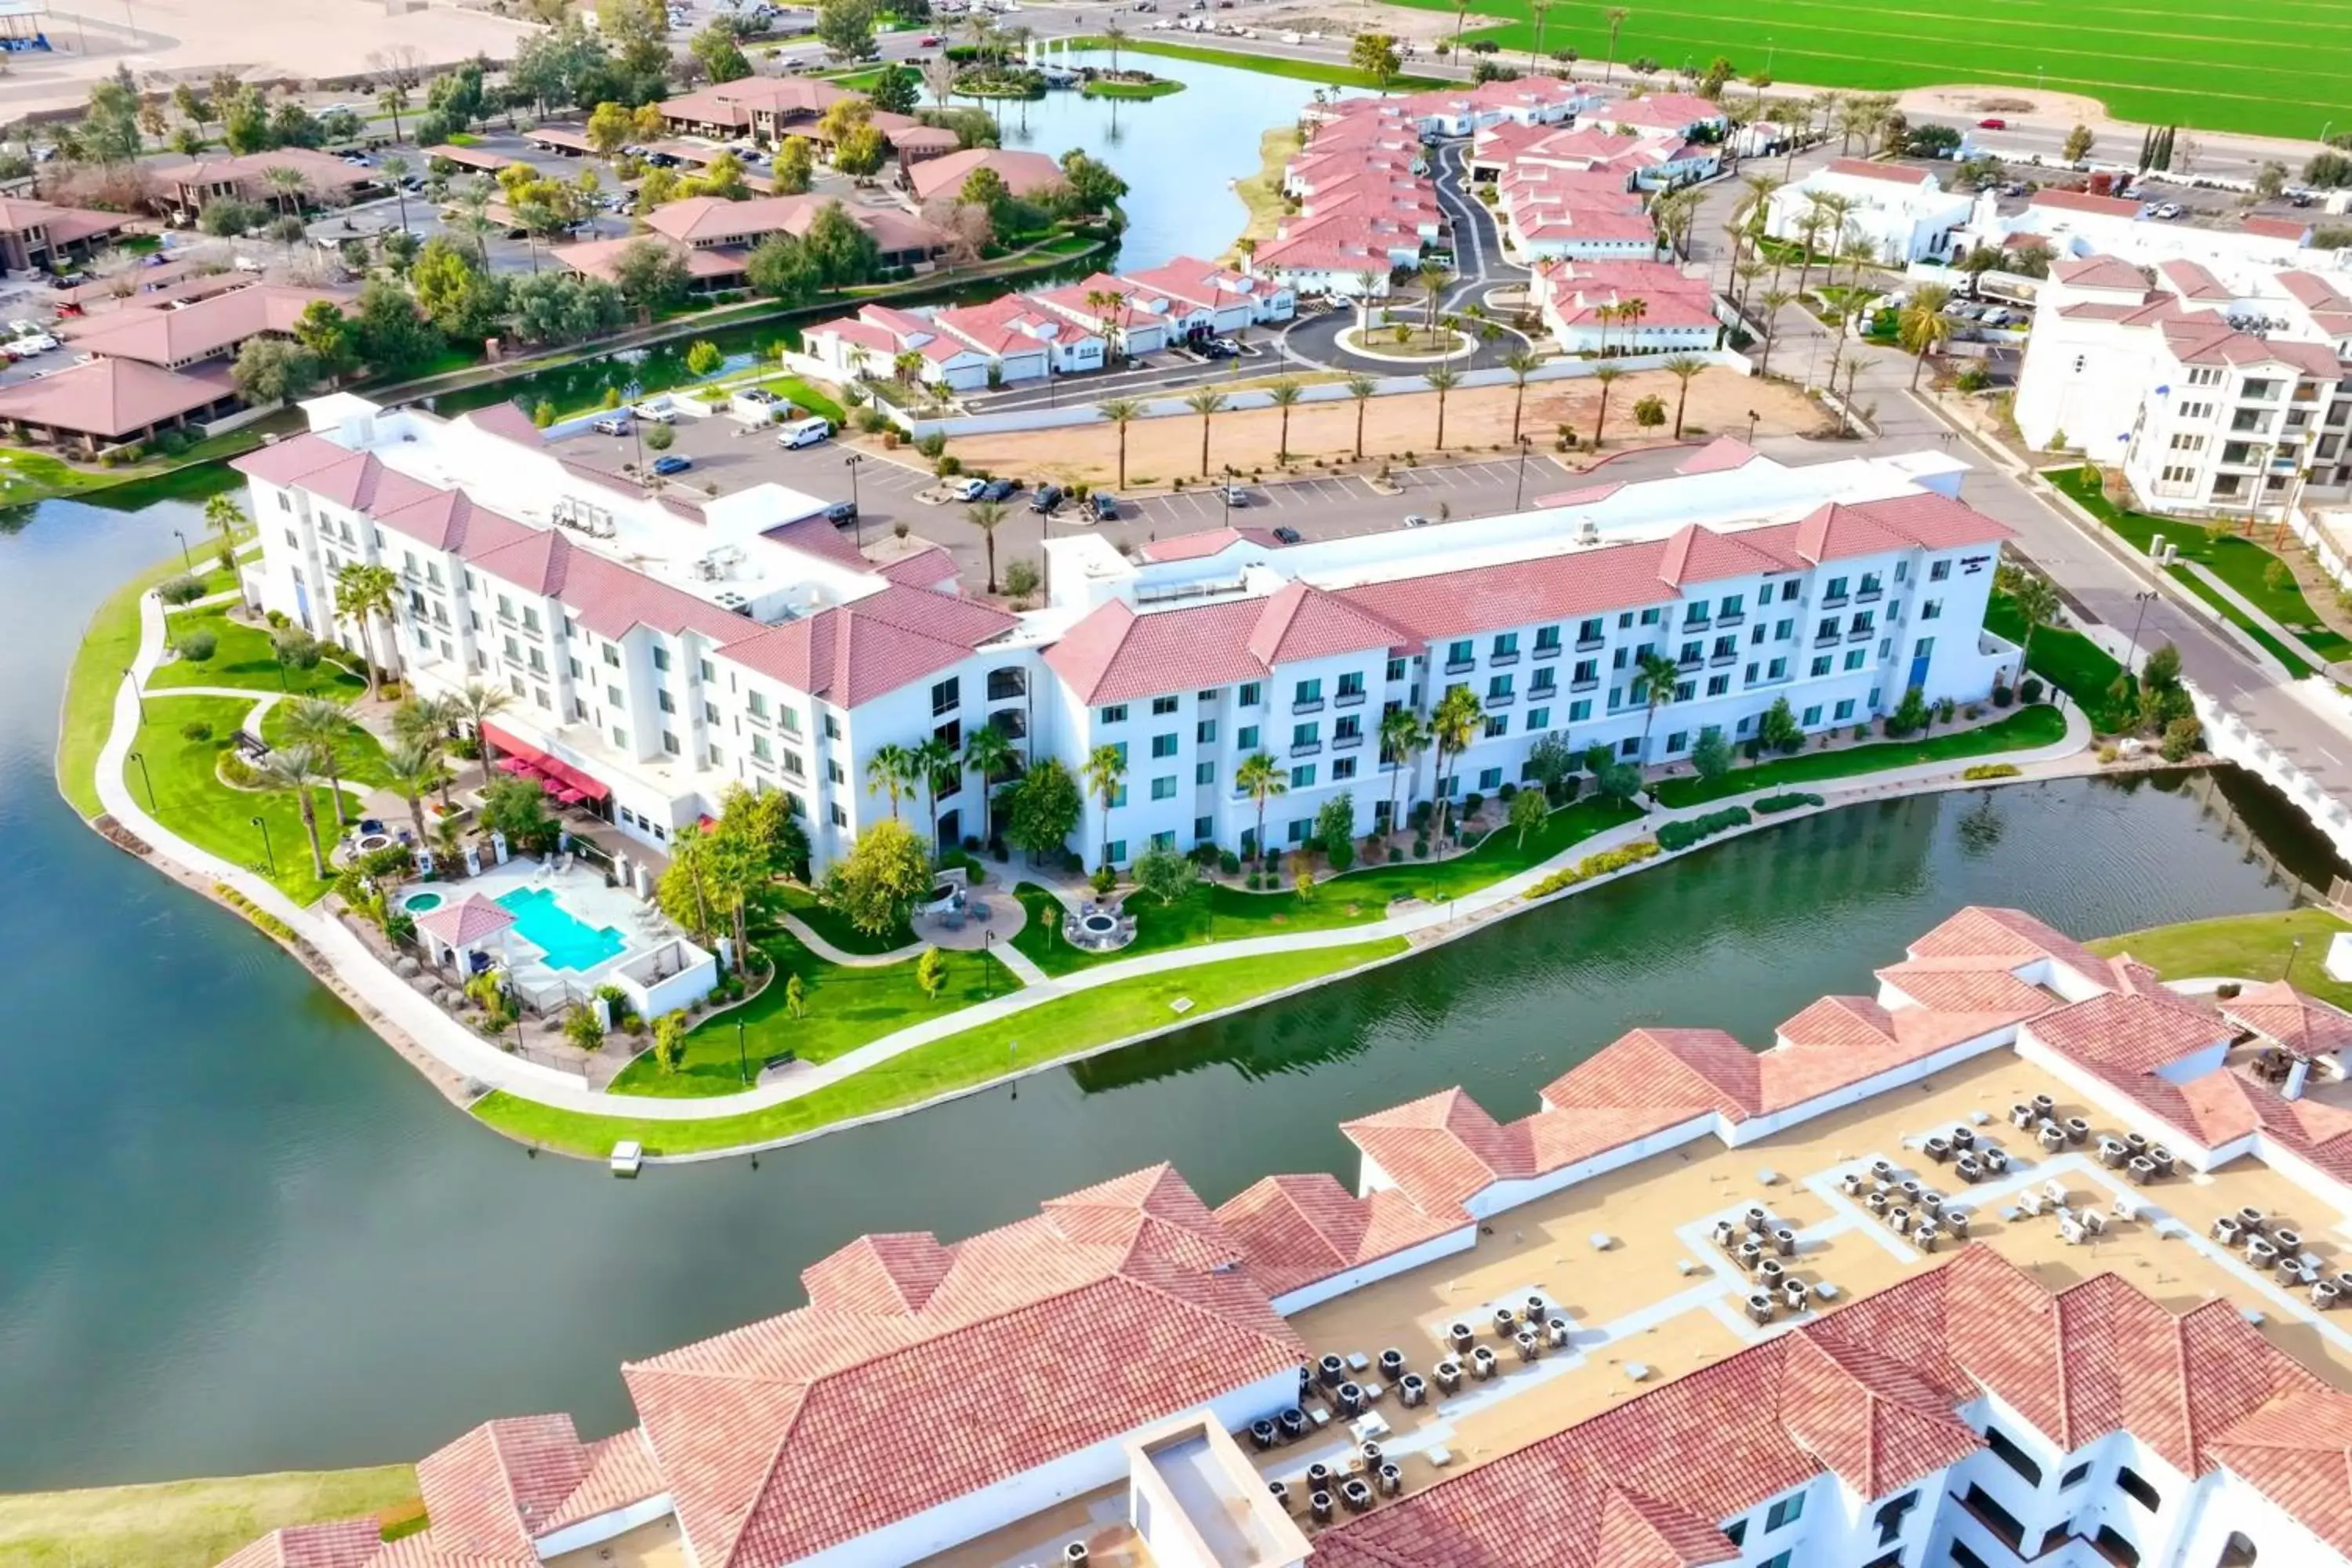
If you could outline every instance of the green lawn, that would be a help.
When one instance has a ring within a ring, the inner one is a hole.
[[[382,742],[358,723],[347,720],[341,727],[334,749],[342,781],[379,787],[390,787]],[[282,701],[273,706],[264,714],[260,736],[274,748],[288,744],[288,731],[292,717],[291,703]]]
[[[160,665],[148,681],[151,691],[192,686],[249,688],[257,691],[287,689],[298,695],[317,694],[345,701],[366,689],[363,678],[326,658],[309,670],[283,670],[264,627],[229,618],[225,606],[172,612],[168,621],[168,635],[175,639],[197,629],[212,631],[217,640],[214,657],[201,664],[175,658]]]
[[[1020,988],[1020,983],[993,956],[951,952],[946,953],[947,985],[937,1001],[926,996],[915,980],[915,960],[876,968],[835,965],[817,958],[789,935],[778,933],[757,943],[778,966],[778,973],[759,997],[736,1011],[711,1016],[688,1037],[687,1058],[677,1071],[665,1074],[648,1054],[631,1063],[614,1081],[611,1091],[673,1099],[734,1093],[743,1087],[739,1071],[736,1020],[743,1022],[743,1056],[755,1079],[762,1059],[790,1049],[810,1062],[824,1062],[900,1029]],[[806,1016],[795,1021],[784,1007],[785,976],[798,973],[805,987]]]
[[[1151,38],[1129,37],[1119,45],[1120,52],[1187,59],[1299,80],[1370,89],[1376,84],[1361,71],[1348,66],[1212,48]],[[1440,79],[1401,75],[1391,83],[1391,91],[1409,92],[1448,85]],[[1071,47],[1106,49],[1109,40],[1098,36],[1071,39]]]
[[[858,930],[845,918],[822,902],[815,890],[788,884],[778,889],[782,907],[808,925],[822,939],[839,951],[866,956],[893,952],[911,944],[917,940],[910,925],[903,923],[878,937]]]
[[[2175,3],[2152,6],[2131,0],[2014,0],[2001,8],[1998,31],[1987,32],[1982,13],[1970,10],[1875,6],[1860,0],[1802,0],[1762,9],[1730,0],[1655,0],[1630,7],[1613,47],[1619,81],[1629,79],[1629,63],[1647,58],[1668,71],[1727,58],[1741,74],[1763,69],[1778,79],[1830,88],[1895,90],[1958,81],[2062,90],[2102,100],[2112,115],[2131,121],[2282,136],[2317,137],[2327,120],[2343,121],[2343,103],[2326,85],[2352,72],[2352,35],[2337,8],[2306,5],[2265,15],[2263,28],[2245,28],[2232,13]],[[1555,7],[1546,19],[1544,51],[1575,47],[1587,61],[1609,58],[1612,43],[1603,7]],[[1531,0],[1482,0],[1478,14],[1511,21],[1468,36],[1495,40],[1521,66],[1533,38]],[[2121,161],[2136,151],[2120,129],[2105,129],[2092,155]],[[1420,9],[1453,15],[1451,0],[1402,0]],[[1735,85],[1725,96],[1745,108],[1754,96]]]
[[[2338,1006],[2352,1008],[2352,987],[2329,979],[2323,964],[2331,937],[2347,929],[2345,921],[2323,910],[2306,908],[2282,912],[2267,912],[2180,923],[2130,932],[2088,943],[2094,952],[2109,957],[2125,952],[2156,968],[2167,980],[2223,975],[2266,981],[2283,977],[2292,957],[2295,986]],[[2303,945],[2298,958],[2292,944],[2298,937]]]
[[[1466,855],[1440,862],[1412,860],[1368,868],[1320,881],[1305,900],[1294,890],[1258,893],[1205,881],[1165,908],[1148,896],[1130,894],[1128,907],[1137,919],[1137,939],[1126,948],[1107,954],[1074,949],[1060,935],[1057,900],[1044,888],[1024,882],[1015,889],[1030,917],[1013,945],[1051,974],[1066,973],[1155,951],[1361,924],[1383,918],[1392,899],[1412,895],[1433,903],[1471,892],[1535,866],[1593,835],[1641,815],[1630,806],[1594,796],[1553,812],[1522,844],[1514,830],[1496,831]]]
[[[1086,83],[1082,89],[1083,97],[1124,100],[1147,100],[1169,96],[1183,90],[1185,83],[1163,78],[1149,82],[1135,82],[1096,80]]]
[[[2127,699],[2120,702],[2110,697],[2110,689],[2124,673],[2123,666],[2084,634],[2055,626],[2044,626],[2034,632],[2029,651],[2028,669],[2065,692],[2084,710],[2099,733],[2125,733],[2139,727],[2136,705]],[[1987,630],[2015,644],[2024,642],[2025,626],[2008,595],[1996,593],[1990,598],[1985,622]]]
[[[2323,623],[2293,577],[2274,586],[2269,577],[2280,558],[2265,546],[2220,527],[2209,527],[2183,520],[2158,517],[2116,507],[2081,468],[2048,473],[2051,481],[2144,555],[2157,533],[2179,550],[2182,563],[2172,568],[2170,573],[2262,643],[2299,675],[2309,673],[2299,652],[2287,649],[2185,567],[2191,560],[2203,565],[2230,588],[2296,637],[2322,662],[2352,658],[2352,640]]]
[[[183,573],[177,557],[128,582],[105,600],[92,616],[71,666],[61,707],[57,773],[60,791],[81,816],[90,819],[102,813],[95,784],[96,762],[111,726],[113,704],[124,673],[137,654],[140,639],[139,599],[150,588]]]
[[[240,699],[151,696],[147,700],[148,721],[141,727],[132,749],[145,758],[146,769],[126,760],[123,778],[134,800],[147,805],[164,826],[200,847],[266,876],[290,897],[303,903],[314,902],[331,885],[313,877],[307,839],[296,800],[291,795],[232,788],[219,781],[215,763],[250,707]],[[315,796],[322,846],[335,837],[332,805],[323,786]],[[212,725],[212,739],[194,742],[182,736],[181,728],[194,720]],[[267,834],[251,821],[257,815],[267,826]],[[271,853],[278,868],[273,876],[268,868]]]
[[[762,379],[754,384],[831,421],[838,427],[845,419],[845,412],[838,401],[799,376],[785,374]]]
[[[488,1124],[517,1139],[600,1158],[619,1140],[635,1139],[655,1155],[722,1150],[793,1136],[843,1121],[905,1106],[1180,1020],[1171,1004],[1189,998],[1193,1017],[1402,952],[1405,941],[1396,938],[1133,979],[1061,998],[918,1048],[824,1089],[750,1114],[684,1123],[558,1111],[499,1091],[479,1101],[475,1111]]]
[[[68,496],[118,483],[121,476],[110,470],[84,470],[47,454],[10,447],[0,449],[0,504],[16,505],[57,496]]]
[[[0,1496],[0,1561],[17,1568],[208,1568],[272,1529],[373,1514],[383,1521],[411,1513],[418,1504],[414,1466],[403,1464],[335,1471],[291,1472]]]
[[[1979,727],[1825,751],[1808,751],[1747,767],[1736,768],[1710,782],[1689,775],[1667,780],[1653,792],[1668,807],[1686,806],[1756,790],[1844,777],[1889,769],[1979,757],[2052,744],[2064,738],[2065,721],[2063,713],[2048,704],[2036,704]]]

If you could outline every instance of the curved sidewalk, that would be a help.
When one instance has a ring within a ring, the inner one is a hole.
[[[169,860],[230,887],[312,943],[352,992],[444,1066],[464,1077],[558,1110],[646,1121],[698,1121],[740,1115],[795,1100],[926,1045],[1073,994],[1140,977],[1307,949],[1341,947],[1391,939],[1449,941],[1514,906],[1552,872],[1591,855],[1653,835],[1667,821],[1741,805],[1801,785],[1776,785],[1635,819],[1581,840],[1541,863],[1455,899],[1352,926],[1281,934],[1153,952],[1057,977],[1044,976],[1016,992],[898,1031],[782,1080],[729,1095],[688,1100],[613,1095],[589,1090],[583,1078],[513,1057],[487,1042],[404,982],[340,921],[314,908],[298,904],[264,879],[184,841],[160,824],[132,798],[121,771],[138,724],[138,690],[159,659],[163,644],[162,608],[151,593],[141,599],[142,642],[129,675],[118,689],[111,731],[98,760],[97,791],[106,810]],[[1991,762],[2016,765],[2023,777],[2057,776],[2091,744],[2091,728],[2078,710],[2069,708],[2066,736],[2048,747],[1868,773],[1841,789],[1837,781],[1822,781],[1822,810],[1907,792],[1905,786],[1961,787],[1964,768]],[[877,955],[839,955],[817,940],[812,950],[836,962],[873,963]],[[1763,820],[1749,831],[1808,814],[1798,810]],[[811,941],[804,923],[787,918],[796,936]]]

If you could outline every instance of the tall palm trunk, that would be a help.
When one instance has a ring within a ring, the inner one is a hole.
[[[310,790],[306,786],[297,791],[299,808],[306,831],[316,879],[324,881],[328,875],[322,850],[315,805]]]

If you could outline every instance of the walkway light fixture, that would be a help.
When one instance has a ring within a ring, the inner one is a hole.
[[[2145,659],[2139,651],[2139,636],[2147,607],[2159,597],[2158,591],[2151,588],[2135,593],[2134,597],[2138,606],[2136,616],[2128,657],[2138,658],[2144,667]]]
[[[183,552],[184,563],[184,569],[193,574],[193,560],[187,542],[182,530],[175,528],[172,531]]]
[[[142,727],[148,722],[148,716],[144,706],[143,692],[131,667],[123,667],[121,672],[123,679],[131,684],[140,717],[140,721]]]
[[[157,809],[152,777],[142,752],[132,751],[128,753],[127,760],[139,764],[146,787],[151,813]]]
[[[750,1083],[745,1044],[745,1023],[740,1013],[735,1021],[738,1037],[739,1058],[739,1080],[747,1087]]]
[[[255,815],[249,819],[252,826],[260,830],[264,840],[266,859],[270,875],[273,879],[278,874],[267,821],[262,815]]]

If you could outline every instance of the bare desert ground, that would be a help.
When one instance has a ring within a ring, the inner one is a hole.
[[[1108,424],[1079,428],[959,438],[950,447],[967,468],[1057,481],[1117,484],[1117,433]],[[1794,389],[1712,368],[1691,381],[1685,429],[1747,435],[1749,410],[1754,410],[1759,436],[1806,432],[1822,423],[1819,409]],[[1127,427],[1127,489],[1146,489],[1201,478],[1202,421],[1198,416],[1181,415],[1135,422]],[[1368,463],[1402,462],[1407,452],[1423,459],[1436,452],[1437,395],[1416,393],[1374,398],[1363,405],[1363,447]],[[1628,374],[1610,389],[1605,438],[1611,446],[1666,437],[1681,386],[1664,371]],[[1282,415],[1271,408],[1221,412],[1209,421],[1209,472],[1274,473]],[[1582,445],[1590,442],[1601,395],[1597,384],[1580,380],[1531,384],[1527,390],[1522,428],[1547,450],[1565,425]],[[1455,391],[1444,399],[1446,450],[1496,449],[1510,444],[1515,389],[1504,386]],[[1349,459],[1356,448],[1357,403],[1346,398],[1331,403],[1297,405],[1289,413],[1288,444],[1295,468]],[[1645,430],[1635,420],[1636,403],[1652,394],[1664,400],[1669,424]]]
[[[247,80],[311,82],[367,73],[378,68],[371,57],[404,46],[425,68],[484,53],[495,61],[509,58],[530,25],[449,4],[403,0],[137,0],[131,5],[52,5],[46,26],[53,54],[7,56],[0,80],[0,119],[79,106],[91,82],[123,65],[147,89],[209,78],[226,69]]]

